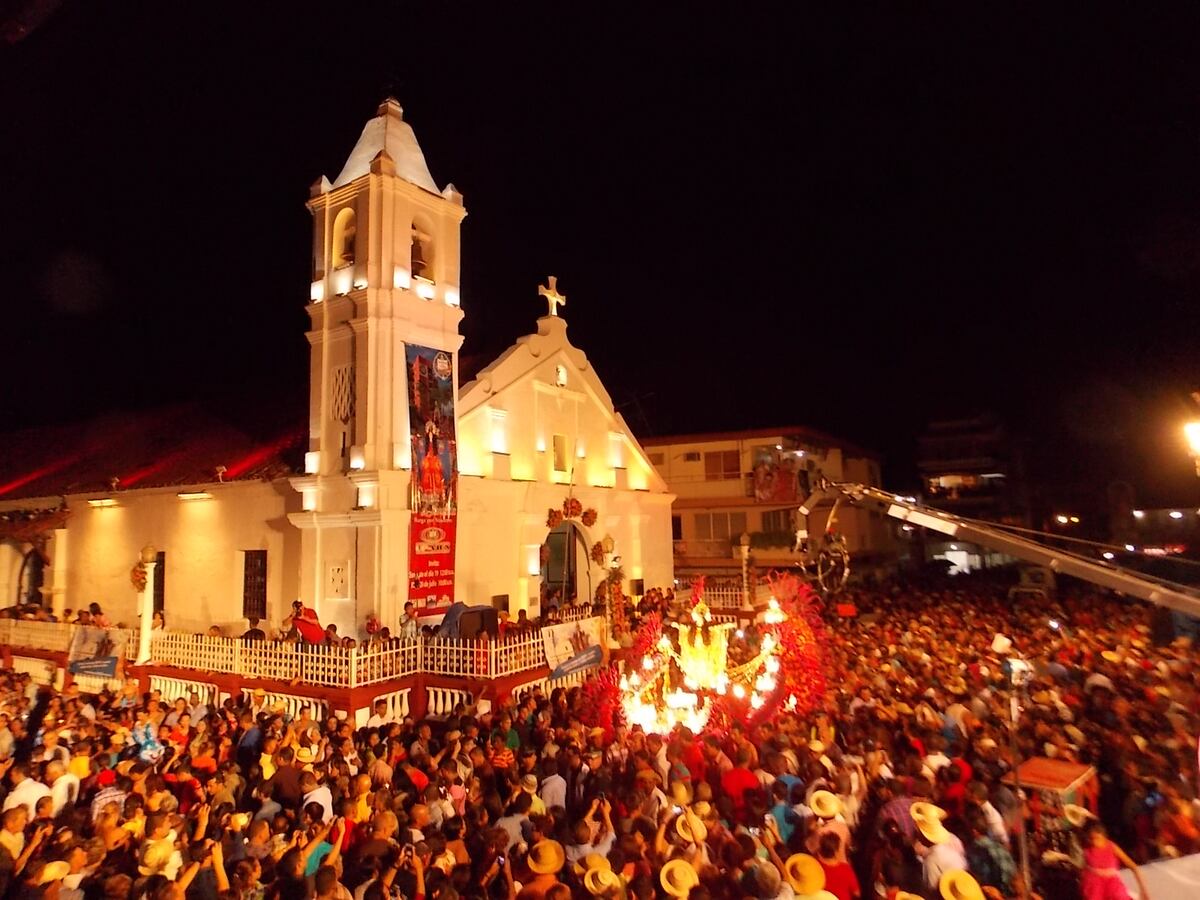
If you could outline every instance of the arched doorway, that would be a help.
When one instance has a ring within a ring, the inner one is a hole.
[[[551,605],[561,606],[573,603],[590,603],[592,598],[589,549],[582,529],[575,523],[568,520],[560,523],[548,532],[541,557],[540,569],[541,587],[541,605],[544,610]]]
[[[17,604],[43,605],[42,589],[44,585],[46,558],[42,551],[35,547],[27,552],[23,558],[17,581]]]

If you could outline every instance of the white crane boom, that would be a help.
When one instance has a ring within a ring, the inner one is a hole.
[[[860,504],[877,507],[891,517],[968,542],[977,544],[1033,564],[1044,566],[1056,573],[1067,575],[1193,616],[1200,617],[1200,594],[1176,585],[1160,582],[1142,574],[1094,560],[1071,551],[1053,548],[997,527],[917,504],[883,490],[858,484],[824,482],[805,500],[799,511],[805,516],[822,500],[842,498]]]

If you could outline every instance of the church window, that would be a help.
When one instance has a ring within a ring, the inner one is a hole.
[[[734,480],[741,477],[739,453],[736,449],[726,451],[712,451],[704,453],[705,473],[705,480]]]
[[[356,226],[354,209],[347,207],[340,210],[334,221],[332,249],[333,268],[338,268],[355,263],[355,248]]]
[[[555,472],[566,472],[568,467],[567,440],[566,436],[562,434],[555,434],[553,437],[553,467]]]
[[[334,367],[331,401],[331,411],[333,419],[344,424],[349,423],[354,411],[354,387],[353,368],[349,365]]]
[[[421,278],[432,281],[433,267],[433,242],[431,233],[414,221],[412,228],[411,249],[411,273],[414,278]]]
[[[267,619],[266,599],[267,595],[267,550],[249,550],[244,552],[243,607],[243,618],[255,617],[261,619]]]
[[[679,541],[683,540],[682,516],[674,515],[671,517],[672,537],[672,541]]]
[[[683,453],[683,462],[701,462],[701,454],[697,451],[691,451]]]

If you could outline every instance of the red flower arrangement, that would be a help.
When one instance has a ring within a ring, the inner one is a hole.
[[[564,500],[562,509],[563,515],[567,518],[578,518],[584,510],[581,503],[578,499],[571,497]]]
[[[546,527],[550,529],[554,529],[563,522],[563,513],[559,510],[553,508],[549,508],[547,518]]]
[[[135,590],[140,593],[145,590],[147,583],[147,573],[145,565],[139,561],[131,570],[130,575],[131,583]]]
[[[581,718],[586,726],[604,728],[604,739],[606,743],[612,740],[615,727],[624,723],[624,713],[621,702],[619,682],[620,678],[618,670],[614,664],[596,672],[582,687],[583,700]]]
[[[584,510],[581,517],[582,524],[586,527],[592,527],[596,522],[598,518],[597,509],[589,508]]]
[[[599,566],[603,566],[605,561],[605,552],[602,543],[598,541],[592,546],[590,553],[590,557],[594,563]]]

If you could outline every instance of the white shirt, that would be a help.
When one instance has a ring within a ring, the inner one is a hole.
[[[52,815],[56,818],[68,802],[73,802],[77,800],[80,788],[80,778],[66,771],[52,785],[50,791],[52,799]]]
[[[323,814],[322,823],[328,823],[333,819],[332,798],[330,788],[326,785],[321,785],[304,795],[302,805],[305,806],[310,803],[317,803],[323,808]]]
[[[394,721],[391,717],[381,716],[377,714],[374,714],[367,720],[366,727],[371,728],[380,728],[385,725],[390,724]]]
[[[990,801],[986,801],[979,806],[985,817],[989,836],[1006,847],[1010,847],[1010,838],[1003,817]]]
[[[925,884],[932,890],[937,891],[943,874],[948,871],[967,869],[967,863],[961,841],[952,834],[945,843],[933,845],[924,859],[923,865]]]
[[[557,773],[546,778],[542,783],[539,794],[548,809],[556,806],[561,807],[566,807],[566,783],[564,778]]]
[[[51,794],[50,788],[40,782],[27,777],[20,784],[13,788],[5,800],[1,811],[6,811],[20,805],[25,807],[30,820],[34,819],[36,814],[36,803],[42,798]]]

